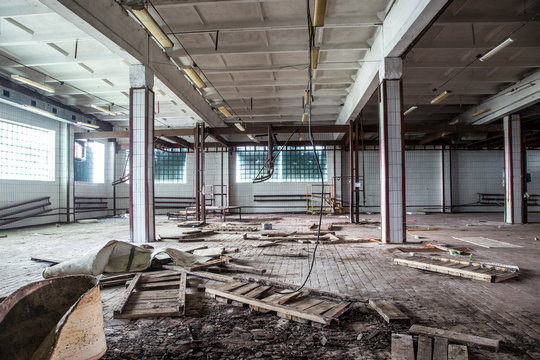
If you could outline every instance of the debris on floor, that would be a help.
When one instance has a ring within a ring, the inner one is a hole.
[[[199,227],[205,224],[205,222],[203,221],[184,221],[177,224],[178,227],[187,227],[192,228]]]
[[[500,340],[482,337],[453,331],[429,327],[415,324],[410,327],[409,331],[410,333],[433,337],[440,337],[445,338],[454,343],[463,344],[471,346],[472,345],[484,348],[493,351],[497,352],[499,350]]]
[[[329,223],[331,224],[321,224],[321,230],[326,231],[331,231],[336,230],[336,227],[334,223]],[[318,228],[318,223],[313,223],[309,228],[309,230],[316,231]]]
[[[114,318],[131,318],[174,316],[183,316],[185,313],[185,301],[187,284],[187,274],[171,271],[161,272],[147,274],[137,273],[131,281],[129,286],[115,308],[113,313]]]
[[[518,276],[519,268],[516,267],[492,265],[488,263],[475,262],[471,261],[463,261],[440,257],[416,254],[407,258],[394,258],[393,262],[396,264],[433,272],[482,281],[491,282],[500,282]]]
[[[214,230],[207,230],[196,229],[192,230],[189,230],[177,235],[159,235],[160,240],[176,240],[180,242],[199,241],[203,241],[200,239],[210,235],[216,234]]]
[[[370,307],[376,311],[387,323],[392,323],[396,322],[403,323],[409,323],[410,318],[397,308],[395,304],[389,301],[385,300],[381,300],[369,299],[368,303]]]
[[[281,317],[303,323],[319,324],[325,326],[330,325],[333,321],[337,321],[340,316],[350,309],[352,303],[348,302],[338,301],[309,294],[307,291],[283,291],[272,286],[240,281],[233,281],[217,287],[206,287],[206,292],[217,299],[223,302],[241,306],[242,304],[247,305],[252,309],[264,313],[272,311]]]
[[[258,224],[247,224],[245,225],[243,224],[225,223],[223,224],[212,224],[205,226],[205,229],[213,230],[219,232],[254,232],[259,231],[259,227]]]

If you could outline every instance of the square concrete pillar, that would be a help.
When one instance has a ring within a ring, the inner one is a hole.
[[[441,210],[443,213],[448,212],[452,212],[452,153],[450,149],[443,145],[441,152]]]
[[[405,192],[404,159],[404,148],[402,102],[402,64],[400,58],[385,58],[379,72],[380,79],[379,94],[380,162],[381,208],[381,238],[384,243],[399,243],[406,242],[405,229]]]
[[[526,184],[525,179],[524,149],[522,143],[522,138],[521,121],[519,115],[515,114],[503,118],[504,139],[505,161],[505,222],[510,224],[526,222],[526,199],[524,199],[525,189]]]
[[[152,90],[153,82],[152,72],[142,64],[131,65],[130,72],[130,117],[129,121],[130,139],[130,180],[129,184],[130,190],[130,241],[134,243],[143,243],[155,241],[154,208],[154,95]]]

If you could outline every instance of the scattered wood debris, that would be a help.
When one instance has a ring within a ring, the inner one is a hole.
[[[474,345],[491,350],[496,352],[499,348],[500,340],[496,339],[486,338],[478,336],[447,330],[435,328],[428,327],[420,325],[412,325],[408,332],[415,334],[417,334],[434,337],[440,337],[445,338],[455,343],[469,345]],[[437,342],[437,338],[435,338],[435,343]]]
[[[185,312],[185,294],[187,286],[187,274],[168,271],[154,274],[149,274],[137,273],[124,294],[113,313],[113,318],[134,318],[151,317],[174,316],[182,316]]]
[[[336,230],[336,225],[333,223],[329,223],[331,224],[321,224],[321,230],[330,231]],[[315,230],[315,232],[318,228],[318,223],[313,223],[309,228],[309,230]]]
[[[429,337],[423,336],[421,334],[418,338],[417,355],[417,360],[431,360],[432,358],[432,339]]]
[[[128,281],[132,279],[138,273],[129,272],[131,273],[126,273],[122,274],[114,275],[107,276],[99,279],[99,285],[102,287],[110,287],[114,286],[123,285]]]
[[[394,258],[394,263],[396,264],[424,270],[446,274],[476,280],[490,282],[500,282],[518,276],[518,269],[487,264],[476,262],[462,261],[440,257],[430,256],[424,256],[417,254],[404,259],[402,258]]]
[[[406,335],[393,333],[391,343],[391,356],[392,360],[415,360],[415,356],[413,339],[411,335]]]
[[[262,253],[262,255],[267,256],[286,257],[293,257],[304,258],[308,256],[308,254],[306,253],[302,253],[298,252],[300,253]]]
[[[204,230],[196,229],[194,230],[186,231],[181,234],[175,235],[159,235],[159,238],[162,239],[176,240],[180,242],[189,242],[204,241],[201,238],[214,234],[216,232],[213,230]]]
[[[199,227],[205,224],[205,222],[203,221],[184,221],[182,222],[177,224],[178,227],[187,227],[191,228],[195,227]]]
[[[409,317],[397,308],[396,305],[389,301],[385,300],[379,300],[369,299],[368,305],[379,313],[384,319],[387,323],[406,322],[407,324],[410,320]]]
[[[50,266],[58,264],[63,261],[56,259],[48,258],[44,257],[32,256],[31,259],[32,261],[48,263],[49,265]]]
[[[204,228],[206,229],[210,229],[219,232],[254,232],[259,231],[259,226],[232,224],[228,223],[226,224],[216,224],[208,225]]]
[[[278,316],[291,320],[303,323],[313,323],[325,326],[338,319],[343,314],[351,308],[351,302],[336,302],[336,301],[314,296],[305,291],[295,292],[288,292],[282,291],[272,286],[240,281],[234,281],[218,287],[206,287],[206,293],[224,302],[229,302],[234,301],[236,305],[244,304],[249,306],[254,310],[262,312],[276,312]]]
[[[228,263],[231,259],[230,257],[224,256],[220,256],[219,258],[208,261],[207,262],[193,265],[188,269],[191,271],[199,270],[213,266],[220,265]]]

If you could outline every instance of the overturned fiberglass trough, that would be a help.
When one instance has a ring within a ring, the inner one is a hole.
[[[68,276],[31,283],[17,290],[0,303],[0,359],[98,359],[105,353],[106,347],[100,291],[97,278],[89,276]]]

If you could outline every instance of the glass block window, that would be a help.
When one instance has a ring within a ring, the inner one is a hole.
[[[54,181],[55,163],[55,133],[54,131],[31,126],[0,119],[0,179],[27,180]]]
[[[154,183],[186,183],[186,149],[170,149],[166,151],[155,149],[154,152]]]
[[[320,175],[312,149],[309,147],[288,147],[282,151],[275,161],[274,172],[272,178],[267,181],[274,182],[315,182],[320,180]],[[251,182],[257,175],[263,166],[267,158],[267,154],[266,147],[241,147],[237,149],[236,174],[236,182]],[[322,147],[315,147],[323,173],[324,179],[327,180],[327,163],[326,150]],[[265,172],[260,174],[265,176]]]
[[[75,181],[94,183],[104,183],[105,153],[105,145],[97,142],[89,142],[85,144],[85,157],[80,159],[74,158],[74,175]]]

